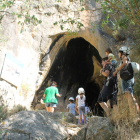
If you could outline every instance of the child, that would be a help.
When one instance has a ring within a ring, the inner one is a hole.
[[[77,95],[76,100],[76,109],[78,107],[79,116],[80,124],[82,124],[82,116],[83,114],[84,122],[85,123],[86,123],[85,110],[85,102],[86,98],[84,94],[85,94],[85,92],[83,88],[79,88],[78,90],[78,94],[80,95]]]
[[[112,53],[112,50],[109,48],[105,50],[106,56],[108,56],[108,60],[106,60],[106,64],[110,64],[115,68],[117,65],[117,60],[116,62],[115,57]]]
[[[67,112],[69,112],[73,114],[75,117],[75,108],[74,99],[75,98],[71,97],[69,99],[69,103],[71,103],[67,105]]]

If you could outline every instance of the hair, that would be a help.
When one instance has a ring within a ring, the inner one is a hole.
[[[103,59],[102,57],[102,61],[108,60],[108,57],[104,57]]]
[[[57,83],[54,81],[52,81],[51,86],[57,86]]]
[[[105,51],[105,52],[112,53],[112,49],[111,48],[107,48]]]

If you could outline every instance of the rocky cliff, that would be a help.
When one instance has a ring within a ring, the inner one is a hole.
[[[94,106],[96,102],[98,95],[102,86],[102,77],[98,77],[101,66],[100,64],[101,58],[105,56],[104,50],[109,47],[113,48],[115,51],[118,44],[114,38],[101,29],[100,25],[103,17],[101,11],[97,9],[101,7],[93,0],[87,0],[83,1],[75,0],[67,0],[59,2],[55,0],[48,0],[36,1],[36,0],[29,4],[23,1],[15,1],[11,8],[7,9],[1,20],[1,26],[2,24],[1,32],[3,40],[0,44],[0,64],[1,74],[3,71],[3,66],[5,62],[5,54],[9,54],[23,64],[22,73],[17,87],[13,83],[8,80],[4,81],[5,79],[1,77],[0,86],[0,94],[4,96],[5,103],[11,108],[15,105],[20,104],[24,106],[29,109],[32,101],[33,101],[34,106],[38,103],[46,87],[49,86],[50,81],[54,80],[58,83],[58,87],[63,97],[58,101],[61,102],[58,109],[63,110],[61,107],[67,104],[69,96],[76,96],[78,87],[81,86],[85,88],[87,92],[87,96],[90,106]],[[20,16],[16,16],[11,13],[18,13],[20,12],[28,12],[32,17],[34,14],[37,19],[42,21],[42,23],[35,26],[32,24],[20,24],[24,21],[24,17]],[[78,29],[77,24],[72,25],[70,22],[63,24],[63,31],[61,27],[61,22],[69,19],[77,19],[76,21],[85,25]],[[53,25],[58,22],[61,21],[60,24]],[[95,25],[97,27],[94,29]],[[83,7],[83,11],[81,10]]]

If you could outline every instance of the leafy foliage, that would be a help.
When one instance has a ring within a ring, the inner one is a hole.
[[[60,29],[62,30],[66,27],[63,26],[68,23],[69,24],[74,26],[75,25],[77,26],[75,27],[79,29],[84,26],[79,20],[79,18],[74,19],[70,18],[67,18],[69,19],[63,20],[63,19],[59,21],[54,22],[53,25],[60,25]],[[66,29],[69,33],[69,35],[73,34],[76,35],[76,31],[75,30],[73,31],[70,29],[66,28]]]
[[[21,26],[21,32],[20,30],[21,34],[24,30],[25,32],[24,26],[25,24],[29,26],[32,25],[37,26],[37,25],[42,23],[42,21],[38,19],[35,15],[31,15],[30,16],[29,11],[31,8],[30,6],[33,4],[30,0],[26,0],[24,3],[23,8],[24,6],[24,10],[22,7],[19,12],[15,13],[16,12],[8,12],[8,9],[12,8],[10,7],[14,5],[16,1],[14,0],[1,0],[0,3],[0,20],[2,19],[4,15],[9,14],[12,16],[13,16],[18,19],[19,19],[18,24],[22,25]]]
[[[1,95],[0,97],[0,122],[4,119],[6,118],[7,112],[7,106],[5,106],[4,101]]]

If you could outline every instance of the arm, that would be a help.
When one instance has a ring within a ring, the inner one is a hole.
[[[57,87],[56,89],[56,95],[57,97],[61,97],[63,95],[59,94]]]
[[[127,58],[126,55],[123,59],[123,63],[121,65],[113,74],[113,76],[117,76],[115,75],[126,65],[128,61],[127,62]]]
[[[75,109],[76,113],[79,114],[78,110],[77,109],[76,107]]]
[[[76,109],[78,104],[78,99],[76,97]]]
[[[108,59],[106,62],[110,62],[110,61],[112,58],[110,55]]]
[[[107,61],[106,61],[105,63],[107,64],[111,64],[110,60],[109,62]]]
[[[44,94],[43,97],[44,99],[46,96],[46,94]]]
[[[61,95],[60,94],[56,94],[57,97],[61,97]]]
[[[45,91],[43,96],[44,100],[47,94],[47,91],[45,90]]]
[[[105,72],[102,72],[102,76],[103,75],[106,77],[108,77],[110,73],[108,70],[105,70]]]
[[[69,109],[67,107],[67,112],[69,112]]]

